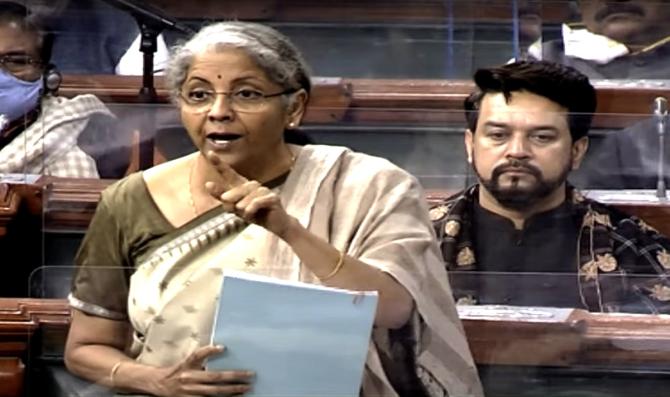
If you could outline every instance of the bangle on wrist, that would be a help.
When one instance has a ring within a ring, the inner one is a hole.
[[[115,381],[115,376],[119,369],[122,363],[123,364],[126,360],[121,359],[117,363],[116,362],[112,368],[111,368],[109,376],[111,386],[114,387],[116,386]]]
[[[339,255],[338,261],[337,263],[331,272],[327,275],[323,277],[319,277],[322,282],[330,279],[336,275],[341,269],[343,267],[345,255],[343,251],[338,251]]]

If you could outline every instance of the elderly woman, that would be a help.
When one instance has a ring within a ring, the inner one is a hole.
[[[415,179],[387,161],[336,147],[286,144],[285,135],[298,128],[309,98],[310,80],[305,62],[291,43],[277,31],[259,24],[227,22],[207,26],[187,43],[176,49],[168,70],[168,82],[185,127],[199,151],[123,179],[105,191],[77,258],[78,270],[70,300],[74,313],[65,353],[66,365],[75,374],[120,390],[164,396],[183,395],[228,395],[248,392],[252,374],[245,371],[206,372],[202,366],[207,357],[222,352],[220,347],[208,346],[222,269],[238,269],[279,278],[307,281],[352,290],[377,290],[380,297],[361,394],[390,396],[417,393],[459,396],[480,395],[481,389],[453,303],[420,189]]]
[[[94,130],[105,129],[114,124],[115,117],[98,98],[92,95],[81,95],[70,99],[49,95],[58,88],[60,77],[53,68],[48,66],[51,48],[43,29],[21,4],[0,1],[0,173],[30,173],[67,177],[98,178],[98,172],[95,161],[79,145],[79,138]]]

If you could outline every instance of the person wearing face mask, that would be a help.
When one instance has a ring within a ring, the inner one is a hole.
[[[530,58],[553,61],[572,66],[592,79],[668,79],[670,66],[670,0],[630,0],[626,1],[588,0],[576,1],[577,10],[581,16],[581,22],[572,24],[564,24],[562,28],[562,39],[542,43],[538,41],[529,48]]]
[[[78,146],[78,137],[88,128],[104,128],[116,118],[102,102],[93,95],[81,95],[70,99],[54,96],[49,92],[57,88],[60,78],[53,66],[49,65],[50,40],[23,6],[12,2],[0,2],[0,174],[11,173],[43,174],[64,177],[99,178],[95,160]]]

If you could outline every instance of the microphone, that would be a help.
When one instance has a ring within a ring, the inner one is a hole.
[[[658,198],[666,199],[665,170],[664,172],[665,164],[665,138],[668,110],[668,102],[666,98],[662,97],[656,97],[653,106],[654,117],[656,124],[658,137],[659,151],[659,158],[657,172],[657,190],[656,194]]]
[[[113,6],[131,14],[139,21],[152,24],[160,28],[168,28],[190,35],[196,33],[193,29],[176,21],[176,20],[166,15],[163,11],[144,2],[138,2],[134,0],[103,0]]]

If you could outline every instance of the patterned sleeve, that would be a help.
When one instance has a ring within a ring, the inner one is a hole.
[[[82,150],[79,147],[75,146],[65,154],[46,166],[45,167],[44,173],[51,176],[75,178],[99,178],[98,171],[94,159],[88,155]]]
[[[670,314],[670,240],[642,220],[632,217],[618,223],[617,231],[614,235],[614,248],[619,260],[627,274],[627,285],[632,293],[623,301],[619,310],[625,312],[661,313]]]

